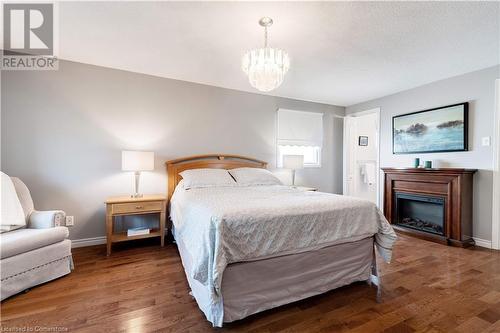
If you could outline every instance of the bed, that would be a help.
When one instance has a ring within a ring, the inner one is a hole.
[[[186,170],[205,169],[267,168],[266,162],[247,157],[232,155],[202,155],[167,161],[169,212],[172,223],[172,232],[177,244],[188,282],[193,296],[208,320],[217,327],[262,311],[309,297],[358,281],[370,280],[376,273],[375,247],[386,262],[390,261],[396,236],[392,228],[375,205],[365,200],[325,193],[306,191],[288,186],[274,185],[198,188],[184,189],[180,173]]]

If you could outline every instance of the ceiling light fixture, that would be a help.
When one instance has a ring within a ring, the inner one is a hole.
[[[260,91],[267,92],[275,89],[281,85],[286,74],[290,66],[290,60],[288,54],[282,50],[268,47],[268,28],[273,24],[273,20],[268,17],[264,17],[259,20],[259,24],[264,28],[264,46],[265,47],[249,51],[243,56],[242,63],[242,70],[248,75],[249,83],[255,88]]]

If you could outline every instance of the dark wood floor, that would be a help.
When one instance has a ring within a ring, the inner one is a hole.
[[[107,258],[104,245],[73,250],[76,270],[67,276],[6,300],[1,305],[2,329],[17,327],[60,327],[59,331],[82,332],[151,332],[205,332],[216,331],[239,332],[490,332],[500,332],[500,252],[481,249],[463,249],[448,247],[400,235],[394,253],[394,260],[390,265],[380,264],[382,288],[381,303],[376,303],[376,290],[363,282],[338,289],[322,295],[265,312],[226,326],[220,330],[212,329],[188,293],[188,287],[175,245],[170,244],[163,248],[147,242],[124,245]]]

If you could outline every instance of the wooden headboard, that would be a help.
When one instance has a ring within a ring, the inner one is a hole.
[[[168,178],[168,184],[167,197],[169,201],[175,189],[175,188],[182,178],[179,174],[184,170],[202,168],[209,168],[230,169],[242,167],[250,167],[267,168],[267,162],[248,157],[236,155],[212,154],[206,155],[199,155],[181,158],[169,161],[166,162],[166,166]]]

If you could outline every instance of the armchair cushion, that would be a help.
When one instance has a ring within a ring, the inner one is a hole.
[[[1,234],[0,237],[0,258],[2,259],[14,256],[15,255],[23,253],[46,246],[60,242],[67,238],[69,234],[67,227],[54,227],[56,228],[38,229],[21,229]]]
[[[60,210],[42,211],[38,211],[34,210],[29,217],[29,228],[41,229],[46,228],[50,228],[63,225],[65,224],[65,216],[66,216],[65,212]]]

